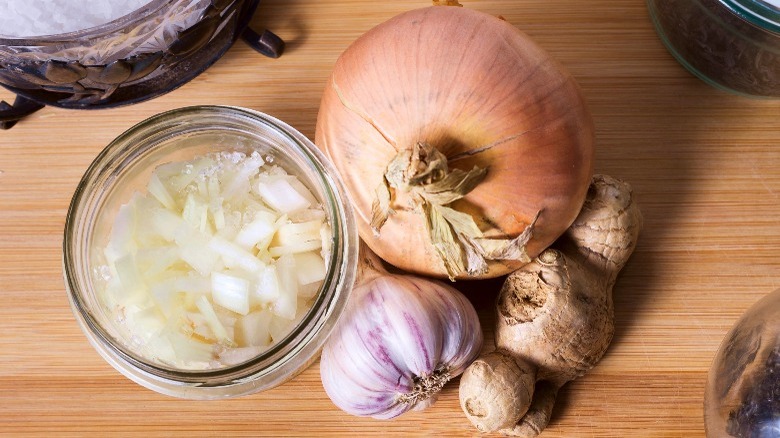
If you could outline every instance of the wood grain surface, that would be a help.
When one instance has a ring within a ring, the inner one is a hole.
[[[723,336],[745,309],[780,284],[780,101],[751,100],[716,91],[690,75],[671,58],[654,34],[643,0],[462,0],[464,6],[501,16],[527,33],[565,65],[580,83],[598,128],[596,170],[631,182],[645,219],[639,246],[615,288],[617,334],[606,356],[590,374],[565,387],[544,437],[704,437],[702,408],[707,369]],[[288,42],[288,50],[279,60],[266,59],[239,42],[207,72],[174,92],[145,103],[111,110],[79,111],[45,108],[0,135],[0,435],[59,436],[327,436],[477,436],[457,405],[457,381],[449,384],[434,407],[387,422],[351,417],[335,408],[322,390],[316,364],[283,387],[239,399],[214,402],[183,401],[156,394],[125,379],[98,356],[78,328],[68,305],[61,274],[61,248],[66,209],[80,176],[99,151],[124,129],[160,111],[195,104],[224,104],[250,107],[283,119],[313,139],[319,99],[327,77],[339,53],[360,34],[397,13],[430,4],[422,0],[264,0],[253,20],[254,28],[270,28]],[[497,283],[466,285],[490,335]],[[10,92],[0,89],[0,99],[13,99]]]

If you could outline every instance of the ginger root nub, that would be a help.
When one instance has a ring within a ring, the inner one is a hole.
[[[544,429],[549,421],[558,390],[566,383],[584,374],[596,364],[607,350],[614,331],[612,290],[618,274],[635,248],[641,226],[641,215],[636,205],[629,185],[606,175],[595,175],[580,214],[563,236],[531,262],[508,276],[498,297],[498,311],[495,334],[497,351],[480,358],[466,370],[461,379],[460,394],[461,406],[467,399],[471,406],[480,406],[481,411],[504,415],[500,418],[479,416],[464,408],[467,417],[481,431],[497,431],[510,436],[534,437]],[[484,367],[487,359],[494,363],[512,363],[514,367],[494,368],[492,373],[473,373],[472,368]],[[523,398],[502,396],[498,394],[531,394],[530,403],[518,404]],[[521,378],[516,378],[517,369],[531,369]]]

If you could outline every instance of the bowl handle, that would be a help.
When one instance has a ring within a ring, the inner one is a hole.
[[[249,27],[248,27],[241,33],[241,38],[251,47],[258,52],[266,56],[273,58],[277,58],[281,56],[285,47],[285,43],[282,39],[272,32],[266,29],[260,34]]]
[[[5,101],[0,101],[0,129],[4,130],[12,127],[20,120],[46,106],[26,98],[20,95],[17,95],[13,104],[9,104]]]

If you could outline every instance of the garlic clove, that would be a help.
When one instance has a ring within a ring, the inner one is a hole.
[[[343,379],[344,373],[361,374],[354,371],[357,367],[337,358],[344,358],[338,355],[338,351],[328,351],[324,350],[321,359],[321,377],[323,381],[338,382],[338,384],[330,385],[325,385],[326,393],[333,402],[342,409],[354,415],[375,417],[387,414],[389,409],[395,402],[395,394],[391,392],[365,386],[357,379]],[[400,415],[401,411],[395,415]]]
[[[470,363],[478,357],[483,341],[481,329],[476,313],[464,315],[463,309],[470,309],[471,305],[464,295],[458,294],[453,294],[442,285],[432,281],[437,287],[432,287],[426,297],[429,297],[430,305],[438,311],[443,330],[451,336],[444,336],[440,362],[454,365],[451,369],[447,370],[451,375],[460,375]],[[463,348],[464,345],[471,348]]]
[[[389,347],[390,352],[399,359],[413,375],[421,376],[434,369],[441,349],[441,337],[436,334],[438,321],[427,311],[428,307],[424,299],[419,296],[420,288],[417,284],[401,276],[383,276],[374,281],[374,295],[381,299],[381,303],[372,303],[384,307],[382,323],[386,329],[384,340]],[[419,293],[409,293],[410,289]]]
[[[334,361],[342,367],[342,371],[350,374],[353,380],[366,389],[378,392],[388,391],[393,393],[406,391],[412,388],[412,380],[408,376],[403,358],[396,353],[394,348],[385,345],[385,334],[381,328],[384,324],[370,317],[377,314],[382,309],[375,309],[371,312],[367,312],[368,319],[358,315],[337,333],[340,341],[332,346],[335,352]],[[363,297],[367,299],[372,298],[370,293]],[[363,372],[355,372],[355,370],[366,370]]]

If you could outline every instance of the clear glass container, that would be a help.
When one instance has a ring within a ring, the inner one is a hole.
[[[119,136],[100,153],[87,170],[75,191],[66,220],[63,251],[63,266],[65,282],[74,315],[90,342],[104,359],[128,378],[150,389],[171,396],[194,399],[213,399],[239,396],[271,388],[287,381],[314,361],[344,308],[355,279],[358,239],[352,211],[336,172],[322,153],[304,136],[286,124],[265,114],[241,108],[217,106],[199,106],[179,109],[160,114],[138,124]],[[103,249],[107,243],[119,207],[128,202],[134,192],[143,192],[155,167],[163,163],[187,161],[210,152],[250,152],[257,151],[299,178],[321,202],[333,232],[331,256],[327,262],[326,278],[309,311],[287,337],[260,355],[239,365],[201,371],[174,369],[145,357],[133,347],[112,311],[105,306],[100,294],[108,281],[100,270],[106,263]]]
[[[688,70],[712,86],[743,95],[754,97],[780,98],[780,0],[647,0],[648,8],[657,32],[670,53]]]
[[[727,437],[766,438],[780,437],[780,288],[764,297],[748,309],[725,336],[713,360],[707,379],[704,404],[704,413],[706,436],[713,438]]]

